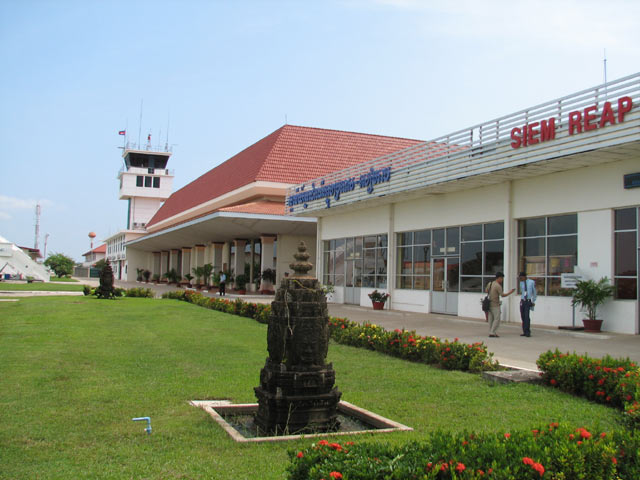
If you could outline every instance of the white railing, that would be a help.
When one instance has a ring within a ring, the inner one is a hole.
[[[118,172],[118,176],[124,172],[138,174],[146,175],[165,176],[174,176],[174,169],[156,168],[151,169],[153,173],[149,173],[149,167],[132,167],[126,168],[125,166],[121,166]]]
[[[140,143],[140,144],[132,142],[126,142],[124,148],[126,150],[130,150],[150,152],[167,153],[172,153],[172,146],[165,143],[163,146],[162,144],[152,145],[149,143],[144,144]]]
[[[386,190],[386,194],[395,193],[425,186],[426,175],[429,175],[428,185],[457,178],[463,175],[471,175],[500,167],[500,163],[513,159],[515,149],[510,146],[512,129],[554,117],[556,131],[560,131],[568,125],[570,113],[595,105],[600,113],[605,101],[615,102],[620,97],[627,96],[633,98],[633,110],[637,112],[640,102],[640,72],[632,75],[498,118],[407,148],[343,170],[337,171],[289,188],[287,192],[287,213],[296,213],[304,210],[300,204],[289,205],[289,198],[309,188],[316,188],[359,178],[369,172],[390,168],[394,178],[398,171],[420,173],[421,181],[412,181],[407,175],[407,182],[403,181],[402,186],[390,185],[386,189],[376,185],[376,190]],[[324,208],[324,201],[315,200],[306,202],[308,211]],[[346,201],[360,199],[361,195],[346,193],[340,196]]]

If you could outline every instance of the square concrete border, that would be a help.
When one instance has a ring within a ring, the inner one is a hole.
[[[352,435],[368,433],[370,434],[400,431],[413,431],[413,428],[404,425],[381,416],[345,401],[340,401],[337,407],[339,411],[352,416],[376,428],[372,430],[363,430],[357,431],[278,436],[246,438],[226,421],[219,412],[245,414],[252,414],[257,412],[258,404],[233,404],[225,400],[194,400],[189,402],[193,406],[204,409],[231,437],[234,441],[243,443],[258,442],[271,442],[286,441],[305,438]]]

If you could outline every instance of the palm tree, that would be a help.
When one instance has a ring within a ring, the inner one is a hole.
[[[210,278],[213,272],[213,266],[211,263],[207,263],[202,267],[203,271],[202,271],[205,284],[206,286],[207,284],[208,287]]]
[[[196,284],[200,284],[200,280],[202,277],[204,272],[202,266],[198,266],[200,267],[194,267],[192,270],[196,278]]]

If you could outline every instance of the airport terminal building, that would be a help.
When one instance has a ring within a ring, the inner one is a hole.
[[[334,302],[370,306],[369,293],[376,289],[390,292],[387,309],[437,313],[483,318],[480,303],[484,286],[500,271],[505,273],[505,290],[517,286],[517,273],[524,270],[537,284],[538,299],[531,319],[534,325],[570,326],[573,317],[568,280],[573,275],[596,280],[607,276],[615,286],[615,297],[599,309],[605,331],[640,334],[638,269],[640,248],[640,77],[639,73],[424,142],[297,183],[287,190],[286,215],[293,219],[317,219],[316,250],[317,276],[326,284],[335,285]],[[503,299],[503,320],[519,322],[519,297],[515,295]],[[576,308],[575,323],[581,325],[582,313]]]

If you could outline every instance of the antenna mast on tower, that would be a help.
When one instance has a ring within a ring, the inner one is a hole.
[[[36,217],[35,230],[35,234],[34,249],[38,250],[39,248],[38,241],[39,243],[39,236],[40,222],[41,208],[39,203],[36,204],[35,213]]]

